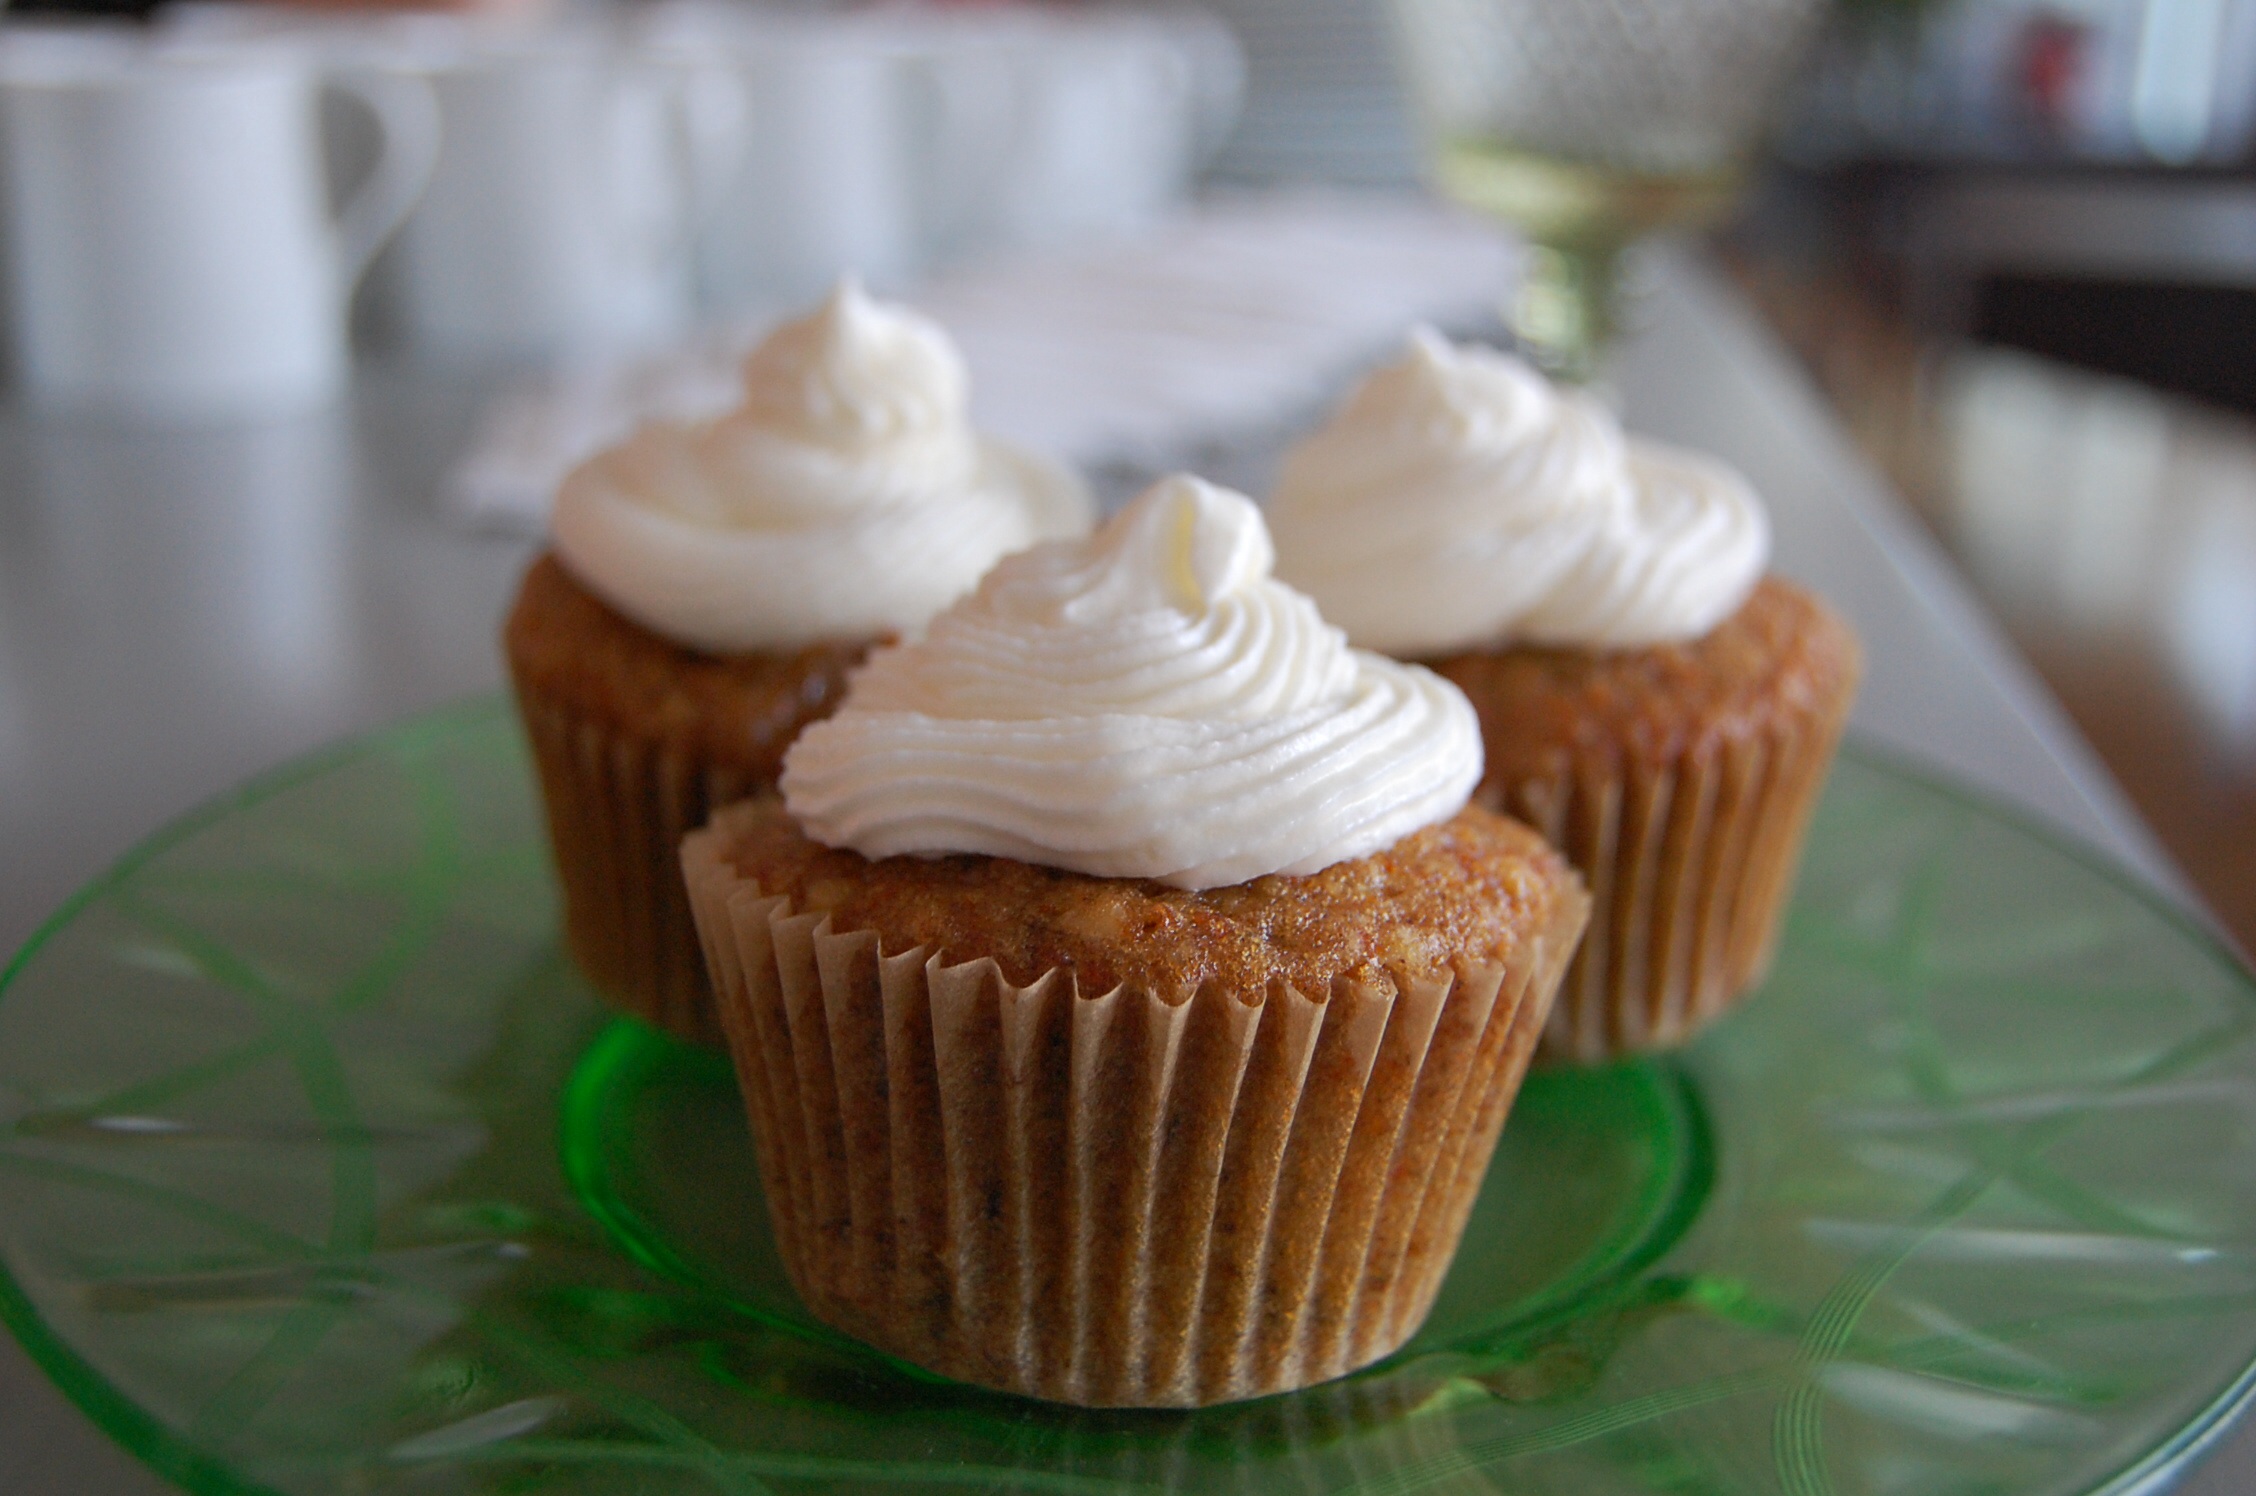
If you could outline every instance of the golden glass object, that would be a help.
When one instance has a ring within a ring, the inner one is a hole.
[[[1522,286],[1505,308],[1506,320],[1530,356],[1556,377],[1587,382],[1615,326],[1622,250],[1647,233],[1709,221],[1731,201],[1774,102],[1826,13],[1826,0],[1391,0],[1400,69],[1423,133],[1429,173],[1447,195],[1509,223],[1526,236],[1532,253]]]

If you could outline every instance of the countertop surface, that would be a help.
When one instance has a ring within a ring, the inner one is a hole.
[[[137,430],[85,420],[0,413],[0,846],[0,945],[13,950],[66,895],[156,827],[255,772],[318,745],[499,684],[495,625],[531,548],[524,540],[456,529],[432,499],[436,478],[464,441],[490,379],[395,367],[367,370],[348,408],[260,427],[202,432]],[[2181,901],[2185,889],[2064,718],[1911,520],[1851,453],[1820,402],[1742,303],[1703,265],[1669,257],[1616,368],[1632,426],[1719,453],[1748,471],[1773,507],[1780,569],[1825,593],[1853,619],[1868,647],[1868,674],[1854,730],[2028,811],[2111,855]],[[0,1496],[124,1496],[167,1489],[64,1402],[11,1343],[0,1340]],[[2239,1429],[2179,1489],[2205,1496],[2256,1489],[2256,1439]]]

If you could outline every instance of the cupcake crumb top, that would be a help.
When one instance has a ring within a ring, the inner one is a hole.
[[[1013,984],[1029,985],[1051,969],[1070,970],[1083,996],[1096,997],[1124,984],[1177,1003],[1210,983],[1241,993],[1264,993],[1280,982],[1320,999],[1338,979],[1381,971],[1413,981],[1444,976],[1457,962],[1506,957],[1555,924],[1564,902],[1586,903],[1578,878],[1537,835],[1518,823],[1473,807],[1405,837],[1391,848],[1302,877],[1275,875],[1197,892],[1145,879],[1106,879],[1005,858],[970,855],[868,859],[853,851],[826,847],[802,834],[780,801],[768,797],[731,808],[713,822],[723,860],[767,895],[787,897],[799,911],[827,914],[838,932],[872,931],[888,955],[924,946],[954,960],[969,952],[994,957]]]
[[[1490,782],[1554,775],[1572,754],[1658,764],[1774,729],[1783,722],[1826,717],[1852,696],[1861,671],[1861,649],[1846,623],[1814,595],[1777,577],[1767,577],[1736,613],[1698,640],[1630,652],[1529,648],[1440,656],[1424,662],[1466,691],[1481,713]]]
[[[806,724],[832,711],[845,694],[848,673],[868,651],[863,643],[820,643],[789,650],[716,657],[672,643],[626,619],[575,581],[552,553],[532,565],[504,627],[504,645],[521,696],[607,726],[623,736],[762,783],[773,783],[785,750]]]

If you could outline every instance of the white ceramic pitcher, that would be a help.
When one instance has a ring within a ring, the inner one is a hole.
[[[694,285],[680,77],[630,53],[598,27],[516,32],[423,18],[402,63],[428,79],[440,104],[443,142],[430,187],[384,264],[385,290],[405,340],[421,352],[472,358],[540,357],[660,342],[679,334],[690,319]]]
[[[411,78],[324,70],[307,53],[275,46],[175,47],[95,31],[9,36],[0,41],[0,150],[14,375],[36,402],[101,407],[167,420],[266,414],[322,406],[342,392],[348,377],[347,297],[371,256],[416,201],[436,151],[436,121],[427,90]],[[324,86],[357,97],[377,118],[383,146],[355,193],[331,216],[317,105]]]
[[[706,311],[734,319],[762,317],[821,294],[844,272],[888,290],[906,283],[918,268],[910,177],[913,153],[903,135],[898,48],[885,36],[890,16],[874,21],[686,0],[652,5],[641,19],[638,51],[658,64],[675,68],[702,91],[689,136],[696,198],[693,219],[701,297]]]

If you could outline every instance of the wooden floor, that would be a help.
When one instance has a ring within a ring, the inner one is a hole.
[[[2256,422],[2129,382],[1978,342],[1939,346],[1914,337],[1878,292],[1853,272],[1765,254],[1760,243],[1734,239],[1726,256],[1740,280],[1836,405],[1848,430],[1929,524],[2047,682],[2243,951],[2256,950]]]

